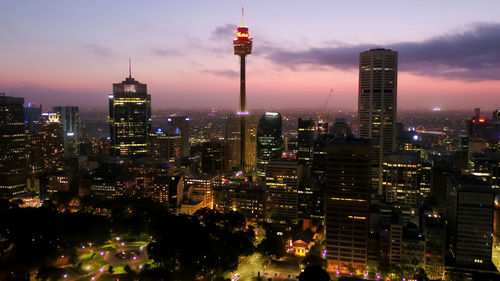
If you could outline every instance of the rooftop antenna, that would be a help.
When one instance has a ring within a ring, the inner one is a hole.
[[[129,78],[133,78],[131,76],[131,58],[129,58]]]
[[[244,26],[244,9],[242,6],[242,26]]]

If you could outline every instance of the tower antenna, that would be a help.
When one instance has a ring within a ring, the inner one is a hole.
[[[129,78],[133,78],[131,76],[131,58],[129,58]]]
[[[242,26],[244,26],[244,9],[242,6]]]

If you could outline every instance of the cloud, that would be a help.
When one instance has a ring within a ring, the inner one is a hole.
[[[161,57],[175,56],[179,56],[181,54],[178,50],[172,49],[153,48],[152,48],[152,50],[153,54],[154,54]]]
[[[238,77],[239,75],[240,74],[236,71],[230,69],[218,70],[214,70],[204,69],[200,71],[200,72],[214,75],[219,76],[231,78]]]
[[[114,52],[110,49],[106,47],[100,45],[92,44],[85,44],[84,47],[89,52],[102,58],[108,58],[113,56],[114,54]]]
[[[237,28],[237,26],[233,24],[228,24],[221,26],[217,26],[212,32],[210,38],[212,40],[221,40],[225,41],[230,40],[235,36]]]
[[[294,69],[300,65],[312,65],[327,66],[339,69],[354,69],[358,67],[359,52],[376,47],[385,47],[399,52],[399,70],[409,72],[421,76],[440,77],[453,80],[478,81],[493,80],[500,80],[500,52],[498,48],[500,44],[500,23],[483,23],[469,26],[465,31],[452,33],[435,37],[419,42],[401,42],[380,46],[369,44],[354,45],[338,44],[332,47],[315,47],[298,51],[278,49],[273,47],[262,47],[261,51],[265,53],[266,58],[276,63]]]

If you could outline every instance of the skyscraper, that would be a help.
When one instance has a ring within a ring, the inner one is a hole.
[[[314,144],[315,125],[314,121],[310,119],[306,120],[299,118],[298,121],[298,150],[297,159],[302,163],[308,166],[312,165]]]
[[[359,82],[358,105],[358,114],[359,136],[362,138],[371,139],[372,183],[374,187],[379,187],[380,193],[379,180],[381,177],[381,170],[380,168],[384,155],[394,151],[395,147],[397,103],[397,79],[398,53],[388,49],[371,49],[360,54]]]
[[[484,269],[492,268],[492,260],[493,226],[495,193],[493,189],[482,181],[474,178],[460,175],[451,177],[449,182],[447,196],[448,207],[447,214],[447,224],[451,249],[457,265],[462,267]]]
[[[41,119],[42,124],[42,128],[40,132],[40,152],[41,157],[37,160],[41,161],[41,170],[44,172],[50,172],[58,170],[60,171],[64,169],[64,145],[63,126],[60,121],[60,115],[55,112],[44,112]]]
[[[265,167],[269,162],[269,161],[281,159],[283,148],[282,123],[282,119],[280,114],[276,112],[266,112],[261,118],[258,124],[257,133],[257,166],[260,176],[265,176]]]
[[[381,168],[382,170],[382,185],[385,196],[385,202],[409,206],[416,206],[419,201],[419,189],[422,178],[422,163],[417,154],[409,153],[392,153],[384,157]]]
[[[52,108],[54,112],[59,113],[61,123],[63,127],[64,137],[64,153],[66,157],[71,156],[76,156],[78,153],[79,127],[80,125],[79,111],[78,107],[74,106],[57,106]]]
[[[331,272],[339,271],[347,274],[352,269],[365,271],[367,264],[367,251],[369,203],[371,187],[370,172],[371,167],[370,152],[370,144],[368,140],[358,139],[341,139],[331,142],[328,146],[327,183],[325,191],[325,213],[327,270]]]
[[[266,222],[273,223],[278,230],[285,230],[294,224],[298,224],[298,193],[299,185],[302,179],[303,170],[301,165],[296,161],[282,160],[284,161],[272,161],[267,164],[265,173],[266,181],[266,197],[265,212]]]
[[[171,134],[176,133],[174,134],[180,135],[181,145],[181,152],[180,157],[190,157],[190,140],[189,142],[190,135],[190,123],[191,119],[187,116],[172,116],[167,118],[168,123],[167,124],[167,133]]]
[[[111,149],[114,156],[128,157],[135,158],[147,156],[149,152],[148,142],[151,129],[151,97],[147,92],[147,85],[137,82],[129,72],[129,77],[120,83],[113,84],[113,94],[109,95],[109,117],[111,144]]]
[[[242,24],[238,27],[236,37],[233,41],[234,49],[234,54],[240,56],[240,101],[239,110],[237,113],[240,117],[240,148],[241,146],[240,155],[240,165],[245,169],[247,165],[246,157],[247,141],[246,133],[247,135],[247,119],[248,111],[246,103],[246,77],[245,73],[246,69],[246,56],[251,54],[252,48],[253,38],[249,38],[248,28],[244,24],[244,20],[242,17]]]
[[[10,97],[0,94],[0,197],[12,197],[26,192],[28,171],[28,142],[27,129],[25,124],[23,104],[24,98]]]

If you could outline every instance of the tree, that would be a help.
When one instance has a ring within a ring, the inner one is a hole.
[[[304,271],[298,277],[299,281],[330,281],[331,279],[329,275],[325,270],[318,266],[308,266],[310,267],[306,267]]]
[[[257,249],[258,251],[264,255],[273,256],[277,259],[281,258],[286,253],[284,240],[270,231],[266,231],[266,237],[262,240]]]

